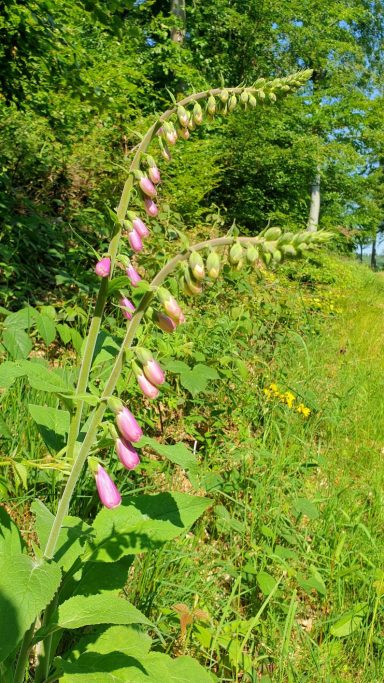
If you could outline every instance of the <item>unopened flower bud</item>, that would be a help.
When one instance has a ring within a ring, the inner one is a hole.
[[[252,93],[250,93],[249,96],[248,101],[249,105],[253,108],[255,108],[257,104],[257,100],[256,99]]]
[[[198,252],[192,252],[189,259],[189,264],[193,277],[197,280],[203,280],[205,276],[205,272],[204,263],[202,258]]]
[[[133,370],[137,379],[138,384],[143,394],[150,399],[154,399],[158,396],[159,392],[158,388],[144,375],[143,369],[138,366],[134,361],[132,365]]]
[[[229,253],[229,260],[232,265],[235,265],[239,263],[242,258],[243,254],[243,249],[240,243],[239,242],[235,242],[232,246]]]
[[[173,145],[176,143],[177,139],[177,133],[173,124],[173,123],[168,121],[163,124],[164,131],[166,140],[169,144]]]
[[[237,99],[235,94],[232,94],[228,102],[228,111],[231,112],[234,110],[237,104]]]
[[[137,217],[133,219],[132,224],[133,227],[142,239],[149,235],[149,231],[147,227],[141,218]]]
[[[262,90],[258,90],[257,93],[258,96],[261,101],[263,101],[265,98],[265,92]]]
[[[193,119],[196,125],[201,125],[201,124],[203,120],[203,116],[202,109],[198,101],[194,104],[193,111]]]
[[[177,113],[178,119],[182,127],[187,127],[188,125],[189,118],[188,113],[184,107],[183,106],[179,106],[177,110]]]
[[[246,105],[248,102],[249,97],[249,93],[245,90],[243,90],[240,96],[240,100],[243,105]]]
[[[132,319],[132,316],[135,310],[135,306],[133,304],[128,298],[124,297],[123,296],[120,300],[120,306],[124,317],[129,320]]]
[[[252,264],[256,262],[259,256],[258,249],[253,246],[249,246],[247,249],[246,253],[246,257],[248,261],[248,262]]]
[[[163,384],[165,380],[165,376],[164,372],[158,362],[154,359],[152,355],[147,349],[140,347],[136,347],[135,351],[137,356],[139,360],[142,365],[144,373],[147,379],[153,384],[157,386]]]
[[[119,412],[116,417],[116,422],[118,429],[120,433],[127,441],[135,443],[140,440],[143,435],[143,433],[140,427],[132,413],[124,406]]]
[[[194,280],[188,267],[186,264],[183,264],[183,279],[185,283],[186,287],[183,286],[183,281],[182,284],[184,293],[188,295],[194,295],[192,296],[198,295],[202,293],[202,287],[200,283]]]
[[[121,495],[116,486],[104,468],[99,463],[95,476],[96,486],[100,500],[105,507],[112,509],[120,505],[121,503]]]
[[[279,263],[282,261],[283,257],[282,253],[279,249],[275,249],[274,251],[273,249],[272,256],[273,260],[277,263]]]
[[[104,278],[109,276],[111,267],[111,260],[109,257],[105,257],[98,261],[95,267],[95,273],[100,277]]]
[[[126,269],[126,274],[130,281],[132,286],[135,288],[142,279],[133,266],[130,263]]]
[[[281,236],[282,232],[280,228],[278,227],[272,227],[268,229],[267,229],[263,236],[264,236],[264,239],[268,241],[272,241],[276,240]]]
[[[163,287],[158,287],[157,294],[160,301],[162,303],[167,314],[177,323],[184,321],[184,317],[181,309],[175,298]]]
[[[269,96],[269,100],[272,102],[275,102],[277,98],[274,92],[270,92],[268,96]]]
[[[172,318],[168,316],[161,312],[154,310],[152,315],[152,319],[155,324],[163,331],[167,333],[172,333],[176,328],[176,324]]]
[[[194,131],[196,128],[196,123],[193,117],[194,116],[190,116],[188,124],[188,128],[190,131]]]
[[[227,102],[229,98],[229,94],[227,90],[222,90],[219,95],[219,97],[222,103],[227,103]]]
[[[180,137],[185,140],[188,140],[190,136],[190,132],[188,128],[180,128],[180,129],[178,132],[179,137]]]
[[[153,217],[157,216],[158,212],[158,208],[156,204],[154,203],[152,199],[148,198],[147,197],[144,201],[144,205],[146,213],[151,217]]]
[[[284,244],[280,246],[280,249],[284,256],[288,257],[289,258],[295,258],[297,255],[297,251],[293,245],[291,244]]]
[[[134,448],[131,443],[123,438],[117,438],[115,444],[116,451],[120,461],[126,469],[131,470],[135,468],[140,462],[140,459],[137,452]]]
[[[171,159],[171,155],[168,148],[167,144],[160,138],[158,140],[161,154],[163,158],[167,161],[170,161]]]
[[[150,179],[153,183],[157,184],[159,183],[161,179],[160,172],[157,166],[153,165],[154,166],[149,166],[148,170],[148,174]]]
[[[129,231],[128,236],[129,243],[132,249],[136,252],[140,252],[143,248],[143,243],[141,238],[137,231],[132,227],[133,228]],[[153,200],[149,200],[147,201],[151,201]]]
[[[143,175],[139,180],[139,185],[141,189],[144,194],[151,198],[155,197],[157,195],[157,191],[155,186],[154,186],[152,182],[147,176]]]
[[[219,275],[220,271],[220,258],[217,252],[213,251],[209,253],[206,262],[206,266],[208,277],[212,279],[217,279]]]
[[[207,104],[207,111],[210,116],[212,116],[215,114],[216,110],[216,102],[215,97],[211,94],[208,99]]]

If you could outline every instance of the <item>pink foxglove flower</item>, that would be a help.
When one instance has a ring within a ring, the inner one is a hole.
[[[152,198],[156,196],[157,192],[156,188],[152,182],[148,177],[143,175],[140,179],[139,181],[139,185],[143,193]]]
[[[148,198],[147,197],[144,201],[144,205],[146,213],[150,216],[153,217],[157,216],[158,212],[158,208],[156,204],[154,203],[152,199]]]
[[[120,433],[127,441],[135,443],[140,440],[143,435],[141,428],[133,415],[126,407],[123,407],[118,413],[116,417],[116,421],[118,429]]]
[[[111,261],[109,257],[102,258],[104,259],[99,260],[95,267],[95,270],[96,274],[100,277],[108,277],[110,273],[111,265]]]
[[[116,486],[104,468],[99,464],[95,477],[96,481],[96,485],[100,500],[105,507],[112,509],[120,505],[121,501],[121,495]]]
[[[137,231],[133,228],[132,229],[128,234],[128,237],[129,243],[132,249],[136,252],[140,252],[143,248],[143,243],[141,238]]]
[[[132,315],[135,310],[135,307],[129,299],[125,297],[124,297],[120,299],[120,304],[122,311],[124,317],[129,320],[132,319]]]
[[[159,183],[161,179],[160,172],[157,166],[153,165],[148,168],[148,174],[150,179],[153,183],[157,184]]]
[[[157,398],[159,391],[157,387],[149,381],[149,380],[142,372],[139,374],[137,374],[137,378],[138,384],[140,388],[144,395],[151,399]]]
[[[176,324],[174,320],[170,317],[159,311],[154,311],[152,318],[153,322],[162,330],[167,333],[172,333],[176,328]]]
[[[149,231],[147,227],[144,222],[140,218],[136,217],[132,222],[133,227],[142,239],[149,235]]]
[[[137,452],[133,447],[131,443],[123,438],[117,438],[115,445],[117,454],[120,461],[126,469],[131,470],[135,468],[140,462],[139,456]]]
[[[126,269],[126,274],[130,281],[133,287],[136,287],[138,284],[142,279],[135,269],[132,265],[129,265]]]
[[[163,384],[165,380],[165,376],[164,372],[158,362],[152,358],[152,359],[147,362],[143,365],[144,374],[151,383],[155,385],[159,385]]]

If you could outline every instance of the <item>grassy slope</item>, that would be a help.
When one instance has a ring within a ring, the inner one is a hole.
[[[310,296],[312,307],[307,306],[305,287],[292,285],[287,297],[302,302],[302,324],[279,333],[266,369],[262,360],[261,382],[251,373],[246,385],[232,386],[236,430],[229,434],[227,446],[211,450],[201,467],[206,468],[209,493],[216,502],[210,519],[177,546],[147,557],[132,588],[139,603],[155,615],[175,652],[190,650],[217,673],[220,681],[356,681],[370,683],[384,680],[382,641],[383,616],[379,597],[384,590],[382,481],[384,470],[384,375],[383,336],[384,279],[353,263],[333,262],[331,270],[338,282],[318,288]],[[179,602],[207,610],[211,618],[207,623],[196,616],[185,638],[180,637],[177,618],[172,605]],[[296,397],[291,409],[277,397],[267,400],[261,389],[274,381],[282,394],[289,390]],[[283,274],[276,289],[275,303],[287,295],[288,282]],[[300,402],[312,409],[308,420],[294,410]],[[244,423],[257,421],[261,424],[247,437]],[[258,364],[250,340],[249,366]],[[310,318],[318,300],[320,316]]]

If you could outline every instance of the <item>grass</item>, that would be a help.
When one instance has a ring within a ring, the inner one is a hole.
[[[169,386],[163,393],[160,407],[145,405],[141,415],[148,433],[168,442],[182,440],[199,452],[199,472],[190,475],[147,453],[142,466],[123,480],[112,457],[111,468],[124,483],[125,491],[194,490],[212,497],[212,509],[183,539],[135,559],[126,590],[130,600],[155,622],[164,640],[157,645],[173,654],[191,653],[216,675],[219,681],[266,682],[378,683],[384,680],[383,633],[384,555],[383,527],[384,371],[382,314],[384,305],[384,278],[353,262],[328,257],[320,261],[282,268],[275,274],[268,274],[262,287],[252,277],[249,285],[240,274],[225,272],[223,285],[205,294],[189,312],[189,321],[172,339],[147,330],[142,333],[148,347],[158,349],[159,359],[185,362],[192,367],[200,363],[216,368],[219,378],[195,395],[185,390],[178,372],[168,372]],[[55,507],[60,481],[60,458],[46,450],[26,406],[42,399],[20,379],[2,399],[3,412],[14,439],[5,443],[20,461],[52,463],[59,471],[28,469],[28,484],[24,490],[22,478],[9,466],[3,468],[0,494],[10,496],[28,530],[28,505],[35,495]],[[85,518],[97,508],[91,479],[84,474],[73,510]],[[135,410],[143,402],[134,389],[128,397]],[[300,404],[311,411],[307,414],[296,410]],[[120,383],[127,385],[128,374]]]

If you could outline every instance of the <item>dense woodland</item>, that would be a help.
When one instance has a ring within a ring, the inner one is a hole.
[[[107,207],[115,206],[130,155],[150,121],[172,101],[191,92],[222,85],[250,84],[260,77],[282,76],[302,68],[313,68],[313,76],[305,90],[274,107],[221,119],[204,127],[189,143],[180,147],[163,183],[166,207],[160,221],[169,228],[187,229],[213,216],[229,227],[233,221],[253,234],[268,224],[303,228],[308,222],[311,187],[321,182],[321,226],[338,230],[342,250],[373,241],[383,225],[382,110],[383,3],[369,0],[261,2],[255,0],[192,2],[182,11],[183,2],[136,1],[110,2],[3,1],[0,22],[0,120],[2,273],[4,302],[14,308],[24,301],[35,301],[41,290],[82,275],[91,249],[110,229]]]

